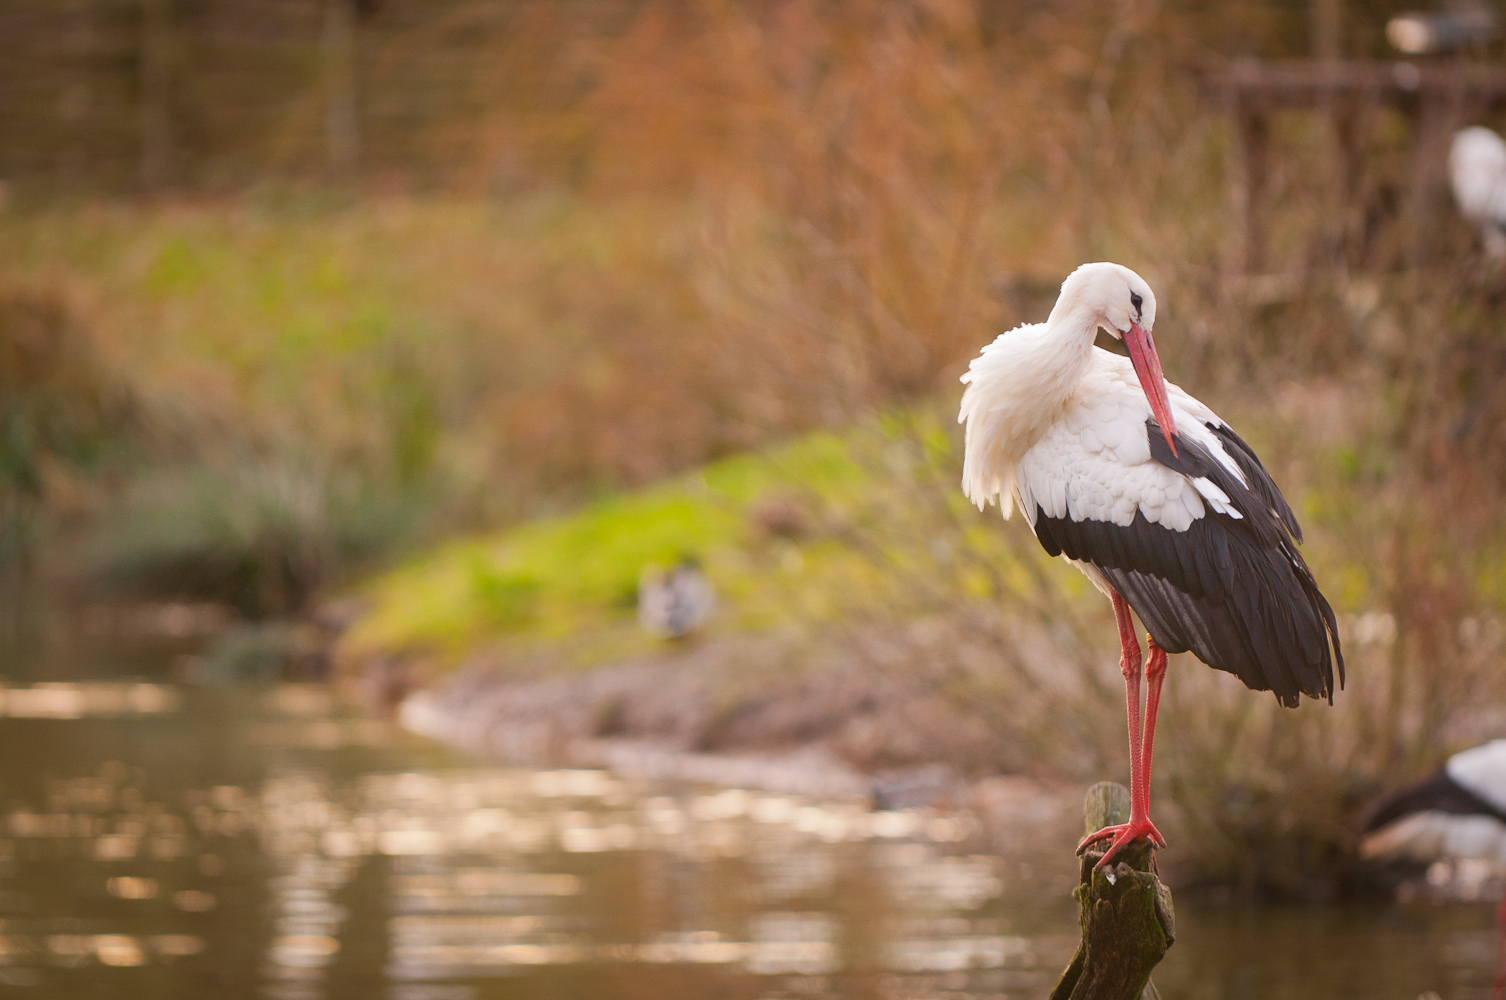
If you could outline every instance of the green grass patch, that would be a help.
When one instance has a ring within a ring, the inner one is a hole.
[[[720,604],[711,627],[715,630],[770,628],[790,620],[834,617],[883,585],[867,555],[834,537],[831,520],[836,512],[857,510],[876,494],[875,473],[856,456],[856,440],[820,433],[771,451],[729,459],[642,491],[603,498],[580,511],[450,545],[381,577],[366,588],[373,607],[345,639],[346,652],[426,649],[452,658],[486,642],[568,644],[582,649],[587,660],[601,646],[620,653],[650,644],[633,626],[638,582],[646,567],[668,567],[689,556],[701,561],[717,590]],[[759,505],[777,502],[797,509],[810,526],[793,538],[779,536],[757,523]]]

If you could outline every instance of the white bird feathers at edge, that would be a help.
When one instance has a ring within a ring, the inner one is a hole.
[[[1359,854],[1367,859],[1410,860],[1419,862],[1480,860],[1506,864],[1506,825],[1494,816],[1427,809],[1403,815],[1362,838],[1359,845]],[[1444,772],[1451,781],[1498,810],[1506,810],[1506,739],[1497,739],[1453,755],[1445,763]]]
[[[1484,246],[1491,256],[1498,259],[1506,257],[1506,170],[1506,140],[1489,128],[1474,126],[1459,131],[1454,135],[1448,156],[1448,167],[1453,195],[1463,216],[1480,227]]]

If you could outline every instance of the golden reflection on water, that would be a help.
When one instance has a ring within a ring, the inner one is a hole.
[[[925,810],[871,811],[866,804],[735,789],[706,790],[627,780],[604,771],[465,766],[381,722],[345,716],[323,688],[286,685],[257,695],[250,714],[232,712],[248,698],[200,704],[203,693],[130,683],[0,688],[0,767],[40,746],[39,769],[10,772],[0,810],[0,996],[72,997],[82,988],[130,993],[128,975],[166,975],[182,995],[303,1000],[352,995],[353,983],[383,982],[374,1000],[465,1000],[538,995],[602,995],[603,983],[635,983],[639,995],[765,998],[861,996],[897,1000],[1040,997],[1046,994],[1076,943],[1070,901],[1041,904],[1040,878],[1028,866],[987,855],[974,816]],[[1161,984],[1166,997],[1316,996],[1275,979],[1263,992],[1227,972],[1229,953],[1277,924],[1262,918],[1253,931],[1232,919],[1204,945],[1184,936]],[[1473,925],[1438,937],[1418,982],[1463,984],[1450,998],[1485,994],[1492,938]],[[1363,964],[1417,945],[1351,945]],[[1281,949],[1317,938],[1290,916]]]
[[[483,983],[533,969],[619,966],[700,968],[813,981],[854,970],[949,971],[1035,968],[1063,946],[1008,935],[982,913],[1003,891],[992,859],[976,853],[978,825],[971,816],[918,810],[872,812],[863,804],[730,789],[698,790],[645,785],[598,770],[434,767],[401,769],[351,766],[350,754],[390,755],[398,737],[386,723],[343,715],[323,688],[287,685],[263,693],[252,716],[234,721],[226,745],[252,747],[264,764],[255,781],[165,787],[137,761],[105,760],[86,773],[51,777],[28,800],[8,799],[0,818],[0,870],[40,896],[53,884],[28,883],[26,866],[40,862],[83,891],[53,920],[8,916],[0,924],[0,986],[25,970],[103,970],[216,962],[227,932],[256,937],[255,995],[294,1000],[321,996],[350,955],[380,956],[379,972],[397,989]],[[97,719],[151,717],[192,722],[179,690],[162,684],[40,684],[0,689],[0,715],[75,727]],[[862,901],[842,904],[843,885],[863,884]],[[241,925],[217,930],[226,905],[240,914]]]
[[[390,860],[387,975],[403,982],[498,976],[513,968],[603,962],[734,965],[756,974],[825,975],[845,968],[834,914],[769,907],[746,914],[741,935],[710,927],[666,928],[637,941],[604,939],[583,928],[578,912],[558,901],[578,901],[590,888],[582,875],[545,868],[571,855],[652,852],[671,862],[705,865],[752,859],[761,901],[829,896],[837,869],[831,845],[874,843],[871,861],[890,884],[888,895],[914,908],[966,914],[999,895],[991,858],[940,853],[977,829],[970,817],[937,817],[927,813],[872,813],[857,803],[819,803],[734,789],[679,796],[653,795],[605,772],[585,770],[524,771],[495,768],[443,773],[368,774],[339,790],[310,772],[275,774],[263,784],[254,815],[246,817],[268,855],[288,860],[289,880],[273,892],[279,930],[268,959],[273,966],[306,969],[327,966],[336,952],[344,911],[330,900],[363,859],[379,855]],[[893,942],[900,968],[988,968],[1030,963],[1031,947],[1020,938],[971,932],[950,948],[942,938]]]
[[[25,686],[0,686],[0,715],[15,718],[80,719],[88,717],[151,715],[175,711],[179,703],[178,691],[170,685],[141,682],[46,682]]]

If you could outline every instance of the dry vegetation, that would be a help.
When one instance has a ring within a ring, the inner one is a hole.
[[[1423,254],[1397,212],[1410,138],[1405,119],[1378,111],[1359,184],[1336,179],[1325,121],[1296,112],[1277,121],[1269,224],[1283,295],[1261,297],[1226,281],[1228,121],[1198,101],[1196,68],[1217,56],[1300,54],[1306,45],[1307,5],[1157,3],[996,5],[957,0],[900,0],[423,6],[394,0],[363,16],[361,169],[320,185],[320,81],[300,64],[217,63],[212,46],[249,26],[206,7],[179,25],[181,99],[175,192],[135,201],[79,198],[80,184],[126,187],[135,169],[94,133],[98,157],[64,156],[124,92],[84,72],[85,111],[67,129],[18,116],[32,140],[6,152],[17,191],[0,223],[0,288],[19,316],[39,301],[88,338],[78,357],[110,359],[110,399],[131,399],[131,421],[82,417],[92,451],[22,436],[38,475],[5,486],[52,513],[53,526],[103,525],[69,555],[91,577],[146,592],[210,594],[255,615],[284,613],[425,539],[522,520],[814,428],[848,428],[881,408],[949,406],[964,361],[1001,328],[1044,315],[1059,279],[1082,259],[1120,259],[1148,276],[1164,306],[1156,335],[1170,375],[1242,424],[1302,510],[1312,560],[1337,605],[1371,624],[1350,636],[1351,684],[1335,706],[1286,713],[1187,663],[1173,678],[1160,770],[1214,876],[1291,887],[1344,851],[1346,813],[1362,795],[1506,724],[1483,708],[1499,697],[1503,455],[1506,284],[1456,223],[1440,227]],[[1018,586],[959,596],[945,567],[893,532],[965,540],[990,522],[929,497],[955,485],[949,450],[921,477],[883,475],[898,483],[851,544],[908,586],[906,599],[847,619],[918,617],[961,633],[954,700],[975,700],[997,739],[1068,774],[1120,769],[1118,710],[1105,609],[1077,602],[1051,570]],[[1008,597],[1011,616],[1056,636],[1062,687],[1041,686],[1013,653],[1019,622],[1000,624],[988,605]],[[1350,51],[1378,54],[1381,5],[1351,8]],[[309,11],[292,3],[270,37],[313,37]],[[68,62],[36,68],[34,86],[71,94]],[[0,403],[13,429],[33,398],[5,382]],[[107,5],[94,37],[133,37],[121,11]],[[922,653],[945,688],[945,641]],[[239,123],[222,112],[241,89],[254,95]]]

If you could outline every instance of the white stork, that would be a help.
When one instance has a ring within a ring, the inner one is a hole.
[[[1506,864],[1506,739],[1498,739],[1449,756],[1443,767],[1426,779],[1386,795],[1370,805],[1361,818],[1360,855],[1369,860],[1419,863],[1484,861],[1498,871]],[[1506,893],[1497,909],[1498,947],[1492,997],[1496,1000],[1506,999]]]
[[[1495,259],[1506,257],[1506,183],[1506,140],[1489,128],[1475,126],[1458,131],[1453,138],[1448,158],[1448,165],[1453,193],[1462,216],[1479,226],[1487,253]]]
[[[1079,848],[1112,836],[1103,866],[1125,845],[1143,838],[1166,844],[1149,817],[1149,787],[1156,716],[1167,654],[1190,650],[1210,666],[1233,673],[1253,690],[1272,690],[1282,706],[1296,706],[1301,695],[1332,700],[1335,662],[1343,684],[1343,663],[1334,614],[1297,549],[1301,529],[1278,488],[1248,445],[1208,407],[1165,379],[1151,336],[1156,314],[1155,295],[1140,275],[1115,263],[1090,263],[1069,275],[1045,324],[1025,324],[1000,336],[970,363],[958,419],[967,424],[962,490],[980,508],[997,499],[1007,519],[1017,502],[1043,548],[1077,566],[1113,603],[1121,641],[1131,753],[1131,811],[1128,823],[1092,833]],[[1142,734],[1140,703],[1141,653],[1129,614],[1132,608],[1148,631],[1147,700]],[[1126,343],[1129,360],[1093,345],[1099,327]]]

